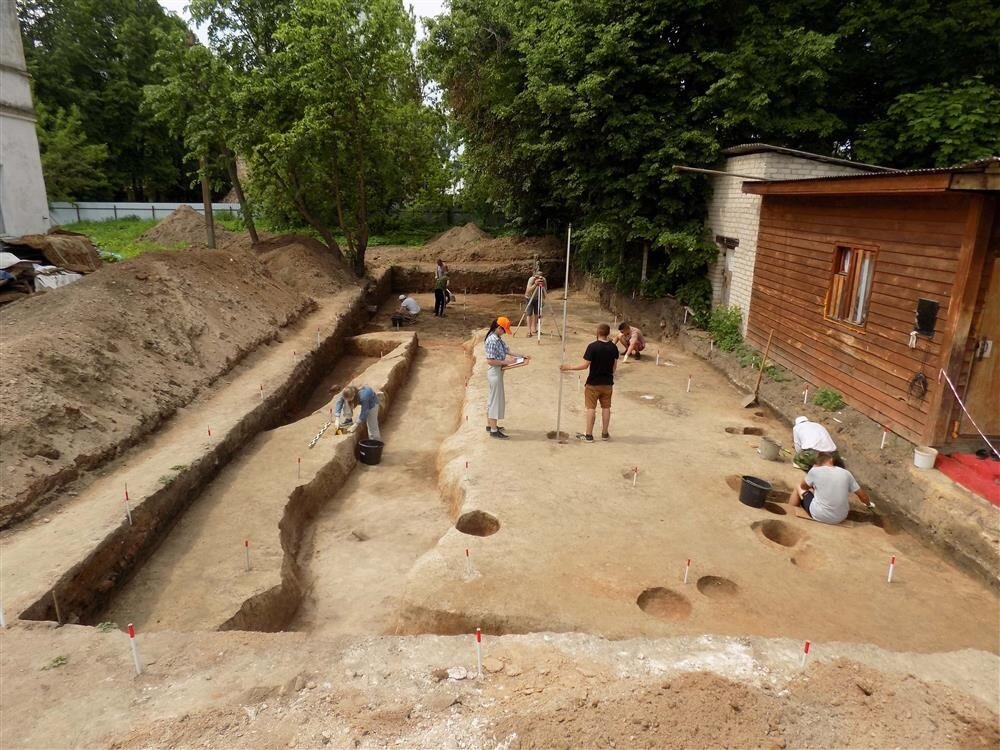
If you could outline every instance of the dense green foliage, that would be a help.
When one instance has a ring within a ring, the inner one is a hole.
[[[87,143],[105,145],[109,156],[103,168],[108,180],[97,179],[85,193],[72,193],[62,197],[96,200],[107,198],[143,200],[187,197],[182,181],[183,146],[147,113],[142,112],[143,86],[156,79],[151,66],[163,32],[183,30],[183,22],[165,12],[155,0],[23,0],[18,3],[28,70],[33,79],[35,101],[50,113],[77,107]],[[63,178],[50,172],[45,181],[59,186]]]
[[[624,291],[637,288],[642,254],[650,252],[645,293],[676,292],[697,308],[707,302],[707,286],[697,283],[716,251],[701,230],[707,185],[706,178],[672,173],[672,164],[716,167],[723,147],[756,140],[850,158],[855,156],[900,167],[926,166],[987,156],[998,151],[996,70],[1000,69],[1000,6],[988,0],[900,0],[740,2],[729,0],[643,0],[625,5],[607,0],[452,0],[450,14],[434,20],[421,53],[442,91],[463,146],[459,164],[466,198],[496,207],[527,229],[572,221],[580,228],[581,262]]]
[[[706,328],[711,333],[715,343],[721,350],[731,352],[736,350],[743,343],[742,330],[742,311],[737,305],[726,307],[718,307],[711,311]]]
[[[818,406],[828,411],[837,411],[843,408],[845,403],[840,393],[835,390],[824,387],[820,387],[815,392],[813,398],[813,403]]]
[[[74,105],[67,110],[59,108],[52,114],[43,106],[36,106],[38,138],[43,171],[48,198],[52,201],[70,201],[101,193],[107,188],[107,178],[104,171],[109,151],[104,143],[88,143],[79,108]]]
[[[262,214],[277,227],[305,223],[338,255],[345,254],[357,273],[363,272],[366,249],[373,233],[386,227],[391,212],[441,182],[441,117],[426,104],[413,53],[415,21],[397,0],[300,0],[278,8],[258,0],[202,0],[192,5],[194,17],[206,20],[215,51],[233,70],[231,137],[237,151],[248,158],[252,188]]]

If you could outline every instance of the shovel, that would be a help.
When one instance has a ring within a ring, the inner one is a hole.
[[[765,350],[760,367],[760,371],[755,386],[754,392],[743,399],[742,406],[748,408],[758,405],[758,396],[763,374],[771,343],[773,337],[774,329],[771,329]]]

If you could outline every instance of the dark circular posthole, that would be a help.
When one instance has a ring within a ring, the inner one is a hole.
[[[640,609],[647,614],[665,621],[676,621],[685,619],[690,615],[692,607],[689,601],[682,595],[667,588],[661,587],[655,587],[644,590],[639,596],[636,602]]]
[[[558,436],[556,431],[550,431],[546,433],[547,439],[554,440],[552,439],[565,440],[569,439],[569,434],[563,431],[559,431]]]
[[[766,520],[754,522],[751,527],[766,539],[779,545],[787,547],[793,547],[805,538],[804,533],[787,522],[779,520]]]
[[[739,586],[734,582],[723,577],[715,576],[703,576],[697,580],[697,589],[704,595],[710,598],[719,599],[725,599],[735,597],[739,592]]]
[[[765,502],[764,509],[773,514],[780,515],[786,515],[786,509],[779,504],[772,502]]]
[[[474,510],[466,513],[459,517],[455,525],[456,529],[463,533],[482,537],[489,536],[496,533],[500,528],[500,522],[495,516],[480,510]]]
[[[764,434],[763,428],[746,426],[744,427],[726,427],[725,431],[730,434],[736,434],[760,436]]]

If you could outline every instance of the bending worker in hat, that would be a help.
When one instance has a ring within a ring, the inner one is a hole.
[[[360,389],[354,386],[346,386],[335,401],[335,418],[338,427],[352,422],[354,408],[360,404],[361,409],[358,419],[359,424],[363,422],[367,424],[369,440],[381,440],[378,418],[379,410],[379,398],[371,386],[363,385]]]
[[[793,460],[793,464],[804,471],[809,471],[816,462],[817,456],[820,452],[831,453],[834,466],[843,467],[844,463],[840,456],[835,443],[824,426],[815,422],[811,422],[806,416],[798,416],[793,427],[792,434],[795,453]]]
[[[491,324],[484,343],[484,347],[487,365],[487,376],[489,387],[487,403],[487,433],[494,438],[505,439],[509,438],[497,422],[505,417],[505,397],[503,377],[504,370],[512,366],[527,364],[531,358],[527,356],[511,354],[502,339],[502,335],[512,333],[509,319],[501,316],[495,319]]]

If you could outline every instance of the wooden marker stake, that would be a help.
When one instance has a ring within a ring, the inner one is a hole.
[[[888,568],[887,583],[891,583],[893,578],[896,556],[894,555],[890,557],[890,562]]]
[[[691,389],[692,379],[692,375],[689,374],[687,382],[687,387],[685,392],[690,393]]]
[[[480,679],[482,676],[482,661],[481,644],[482,638],[481,629],[477,627],[476,630],[476,644],[477,666],[477,675]]]
[[[880,446],[880,450],[883,450],[885,446],[887,435],[889,431],[887,427],[883,426],[882,435]]]
[[[297,479],[301,481],[301,459],[300,456],[297,460]]]
[[[245,547],[245,568],[246,572],[250,572],[251,570],[250,554],[249,549],[249,540],[245,539],[244,543]]]
[[[132,623],[129,623],[127,627],[134,667],[137,676],[141,674],[142,670],[137,648],[135,631]]]
[[[691,558],[687,559],[685,568],[684,572],[683,583],[686,584],[688,583],[689,572],[691,563]]]
[[[804,644],[802,657],[801,660],[801,668],[805,669],[805,667],[810,650],[810,641],[806,640]]]
[[[639,467],[635,466],[633,472],[633,487],[637,486],[636,485],[638,472],[639,471]]]
[[[803,390],[803,405],[807,405],[808,401],[809,390],[808,389],[808,385],[806,385]]]
[[[475,571],[473,565],[471,561],[470,551],[467,547],[465,550],[465,555],[467,562],[467,573],[470,577],[474,576]]]

